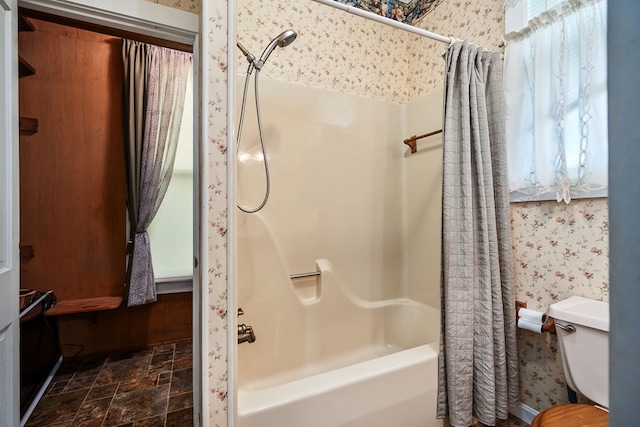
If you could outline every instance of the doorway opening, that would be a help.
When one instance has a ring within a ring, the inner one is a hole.
[[[197,37],[196,27],[192,45],[89,22],[47,11],[20,9],[21,20],[30,23],[34,31],[19,32],[19,62],[28,64],[32,74],[20,79],[20,145],[21,287],[43,293],[52,289],[59,302],[123,296],[127,232],[125,202],[126,188],[122,131],[121,39],[126,38],[192,53]],[[102,407],[108,395],[94,400],[95,394],[114,387],[113,401],[132,401],[135,396],[165,408],[164,412],[144,412],[129,421],[168,419],[170,410],[181,411],[181,418],[189,408],[192,419],[199,418],[201,394],[200,357],[200,273],[196,266],[192,276],[166,277],[157,303],[131,308],[119,304],[114,307],[66,312],[55,316],[43,316],[47,328],[55,330],[60,352],[66,357],[57,377],[46,379],[51,383],[36,400],[55,406],[57,400],[67,401],[73,392],[83,407],[95,406],[91,412],[104,412],[105,420],[119,420],[116,407]],[[200,188],[198,169],[200,155],[197,78],[193,78],[194,87],[193,142],[191,197],[192,248],[199,248],[200,229],[198,212]],[[82,419],[83,414],[77,410],[69,421]],[[197,263],[200,254],[194,249],[193,254]],[[185,382],[194,388],[187,392]],[[131,372],[141,374],[132,379]],[[33,420],[39,426],[43,419]],[[126,371],[129,376],[118,376]]]

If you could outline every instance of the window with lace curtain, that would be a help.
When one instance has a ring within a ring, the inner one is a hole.
[[[507,28],[504,70],[504,84],[507,109],[506,132],[509,160],[509,181],[512,201],[537,200],[555,200],[569,203],[571,199],[589,197],[605,197],[607,193],[608,144],[607,139],[606,0],[508,0],[505,6],[505,24]]]
[[[150,237],[154,272],[156,282],[171,282],[190,281],[193,270],[193,83],[191,74],[187,80],[183,113],[175,161],[170,183],[163,201],[147,231]],[[167,286],[158,287],[158,293],[166,293]]]

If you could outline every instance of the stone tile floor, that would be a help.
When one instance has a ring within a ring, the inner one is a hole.
[[[191,427],[193,423],[192,380],[192,341],[178,342],[135,351],[72,359],[63,363],[26,424],[27,427],[144,427]]]

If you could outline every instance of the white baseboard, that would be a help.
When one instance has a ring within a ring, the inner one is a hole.
[[[509,413],[527,423],[527,424],[531,424],[536,415],[540,412],[521,402],[517,402],[519,403],[509,408]]]

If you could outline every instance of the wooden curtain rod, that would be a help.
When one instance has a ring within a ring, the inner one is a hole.
[[[441,133],[442,133],[442,129],[434,131],[422,135],[416,136],[415,135],[411,137],[404,140],[404,144],[408,145],[411,149],[411,153],[416,153],[417,151],[417,140]]]

